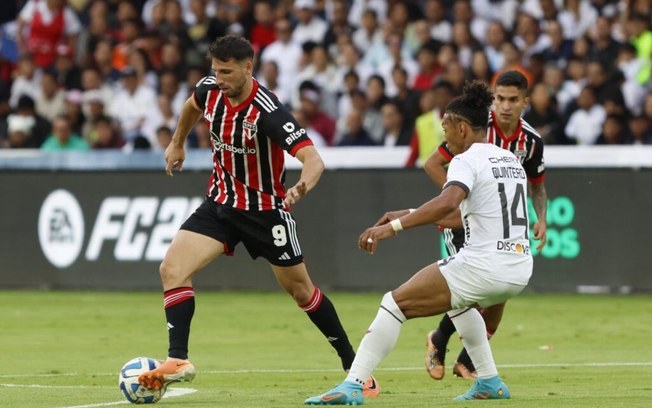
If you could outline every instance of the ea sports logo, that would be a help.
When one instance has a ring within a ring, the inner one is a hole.
[[[47,259],[56,267],[63,268],[70,266],[77,258],[82,248],[84,231],[84,219],[79,203],[71,193],[62,189],[58,189],[49,194],[43,203],[39,214],[38,225],[39,241],[43,252]]]

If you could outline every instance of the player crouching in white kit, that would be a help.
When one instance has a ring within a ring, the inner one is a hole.
[[[324,394],[306,399],[305,403],[311,405],[350,405],[363,403],[362,386],[375,368],[397,343],[402,323],[411,318],[430,316],[448,312],[477,370],[478,378],[469,391],[455,398],[461,400],[510,398],[510,392],[498,375],[481,315],[474,307],[485,307],[502,302],[520,293],[526,286],[532,273],[533,260],[529,250],[527,208],[527,179],[518,159],[510,152],[486,142],[486,120],[493,97],[485,84],[476,81],[466,84],[463,94],[449,103],[442,123],[448,144],[455,156],[449,167],[446,183],[440,195],[413,210],[396,211],[385,214],[374,227],[367,229],[359,238],[359,247],[372,254],[377,250],[379,241],[394,236],[403,229],[434,223],[447,227],[465,227],[466,245],[459,253],[424,268],[398,288],[384,296],[377,314],[361,343],[352,366],[344,382]]]

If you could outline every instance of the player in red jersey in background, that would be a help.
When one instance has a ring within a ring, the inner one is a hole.
[[[490,113],[487,129],[487,141],[513,153],[519,159],[525,170],[528,178],[528,188],[538,220],[533,226],[534,239],[540,241],[536,249],[541,251],[546,241],[546,221],[547,195],[544,183],[545,168],[543,157],[543,141],[534,128],[521,118],[521,114],[528,104],[528,81],[522,73],[512,70],[501,74],[495,83],[493,109]],[[448,315],[444,315],[437,330],[430,331],[427,336],[426,370],[433,379],[440,380],[444,377],[445,369],[444,365],[447,345],[451,335],[455,332],[455,328]],[[446,183],[446,167],[454,155],[444,142],[431,156],[424,165],[424,169],[434,182],[441,188]],[[502,318],[505,302],[481,310],[489,338],[494,334]],[[475,369],[465,348],[460,352],[452,372],[459,377],[471,379],[476,377]],[[444,229],[444,237],[449,255],[454,255],[463,247],[465,242],[463,229]]]
[[[174,169],[181,170],[185,157],[185,141],[190,131],[201,117],[205,118],[211,136],[214,164],[206,199],[184,223],[171,244],[160,267],[164,293],[164,305],[169,333],[168,359],[158,368],[141,375],[138,382],[149,388],[159,389],[174,381],[191,381],[195,375],[195,368],[188,360],[188,345],[190,326],[195,307],[195,299],[192,278],[200,269],[222,254],[232,255],[237,244],[241,242],[253,258],[262,256],[269,262],[278,282],[294,299],[337,351],[345,371],[350,368],[355,354],[332,303],[312,282],[304,264],[295,222],[288,210],[315,187],[324,169],[322,159],[305,132],[273,93],[261,86],[252,76],[254,51],[252,46],[244,37],[229,35],[217,39],[209,48],[213,72],[198,82],[192,96],[186,101],[171,143],[165,151],[166,173],[171,176]],[[304,164],[299,181],[286,191],[283,183],[285,177],[284,154],[285,150]],[[369,397],[377,396],[380,389],[371,377],[365,390]]]

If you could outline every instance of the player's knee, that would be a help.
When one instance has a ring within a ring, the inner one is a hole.
[[[159,271],[160,277],[162,282],[165,287],[172,286],[170,287],[175,287],[175,283],[181,279],[180,275],[180,271],[177,267],[176,269],[173,264],[166,260],[164,260],[159,267]]]
[[[395,300],[393,296],[392,292],[387,292],[383,297],[381,301],[381,307],[398,319],[402,322],[404,322],[407,320],[405,315],[399,304]]]

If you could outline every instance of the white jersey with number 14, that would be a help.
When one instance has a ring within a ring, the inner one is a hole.
[[[495,145],[487,143],[475,143],[465,152],[454,157],[448,169],[446,187],[456,185],[464,189],[468,195],[460,205],[466,238],[464,247],[461,251],[474,266],[493,274],[500,274],[500,278],[506,282],[526,284],[531,274],[532,257],[529,246],[529,225],[527,211],[527,177],[524,169],[514,154]]]

